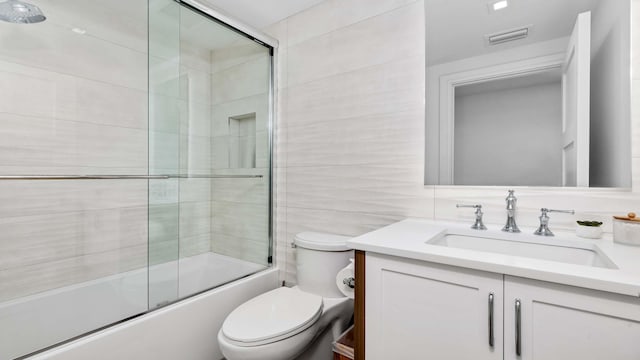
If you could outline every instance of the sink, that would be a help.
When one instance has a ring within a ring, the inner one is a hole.
[[[576,244],[572,242],[555,239],[550,240],[546,239],[537,240],[530,237],[520,240],[488,235],[473,235],[450,233],[445,233],[426,242],[427,244],[446,247],[517,256],[593,267],[617,269],[616,265],[594,244]]]

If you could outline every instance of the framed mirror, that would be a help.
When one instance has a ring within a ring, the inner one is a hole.
[[[630,0],[496,0],[488,1],[466,0],[426,0],[426,114],[425,185],[478,185],[631,188],[631,41]]]

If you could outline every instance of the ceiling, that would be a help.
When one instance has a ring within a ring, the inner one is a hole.
[[[509,6],[505,9],[493,12],[489,11],[489,5],[496,1],[486,0],[426,0],[426,25],[427,61],[428,65],[433,65],[485,54],[506,49],[512,47],[569,36],[571,32],[578,13],[592,9],[601,1],[612,1],[610,0],[509,0]],[[493,46],[486,46],[485,41],[485,35],[521,27],[533,25],[530,36],[524,39]]]
[[[210,4],[217,9],[257,29],[262,29],[299,12],[318,4],[325,0],[202,0],[201,2]]]

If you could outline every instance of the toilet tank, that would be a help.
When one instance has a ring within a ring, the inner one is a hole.
[[[336,284],[336,276],[339,270],[348,265],[351,258],[353,258],[353,251],[346,246],[346,242],[351,238],[344,236],[330,234],[311,232],[303,232],[296,235],[294,241],[296,248],[296,258],[297,282],[300,289],[304,291],[325,297],[335,298],[344,296],[339,290]]]

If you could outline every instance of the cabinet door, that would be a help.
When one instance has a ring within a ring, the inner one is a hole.
[[[505,331],[504,335],[505,347],[505,359],[532,360],[564,360],[568,359],[591,360],[640,360],[640,299],[632,297],[514,277],[505,276]],[[520,300],[520,357],[516,353],[516,336],[518,332],[515,304],[516,300]]]
[[[366,306],[365,315],[366,341],[365,345],[367,360],[398,359],[471,360],[502,359],[503,353],[503,286],[502,275],[468,270],[399,258],[366,253]],[[490,293],[493,299],[493,340],[490,346]]]

